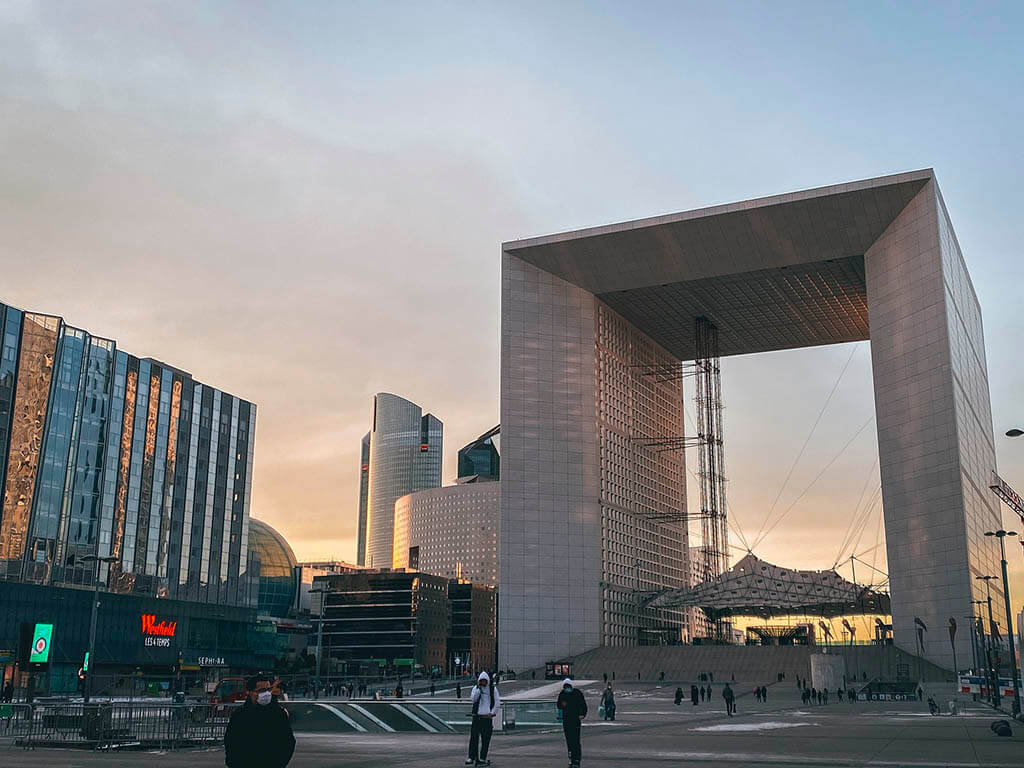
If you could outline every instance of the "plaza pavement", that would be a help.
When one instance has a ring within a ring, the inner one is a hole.
[[[686,699],[678,708],[671,702],[675,685],[631,684],[617,688],[618,714],[614,723],[597,719],[597,684],[585,688],[591,709],[583,734],[584,765],[605,768],[630,768],[643,765],[864,766],[923,768],[1012,768],[1024,766],[1024,724],[1017,724],[1013,738],[998,738],[988,726],[997,717],[983,706],[965,702],[963,715],[930,717],[925,702],[846,703],[803,707],[794,688],[784,683],[770,686],[768,704],[757,704],[742,684],[737,686],[739,711],[735,718],[726,717],[718,686],[714,701],[694,707]],[[390,734],[300,734],[293,765],[297,768],[375,768],[395,765],[434,768],[461,766],[466,753],[466,735]],[[16,748],[0,752],[0,765],[18,768],[30,766],[98,768],[102,766],[153,766],[204,768],[224,765],[221,749],[173,753],[133,752],[102,754],[69,750],[22,751]],[[490,756],[495,768],[561,767],[567,764],[562,734],[555,723],[552,728],[495,735]]]

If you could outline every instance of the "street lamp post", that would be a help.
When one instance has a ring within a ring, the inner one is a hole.
[[[982,620],[975,612],[975,606],[979,606],[984,605],[985,601],[981,600],[972,600],[972,613],[971,617],[973,645],[975,650],[974,662],[974,667],[975,673],[982,668],[981,660],[985,647],[985,643],[983,631]]]
[[[986,599],[988,610],[989,630],[990,640],[986,655],[987,669],[992,696],[993,706],[998,707],[1000,702],[998,682],[998,672],[994,668],[992,662],[992,645],[994,641],[993,630],[994,626],[989,582],[997,577],[989,575],[977,576],[975,580],[983,580],[986,585]]]
[[[90,702],[91,684],[95,662],[95,646],[99,600],[99,581],[100,563],[114,563],[119,559],[114,556],[104,557],[93,555],[87,555],[82,558],[82,562],[96,562],[96,570],[94,584],[94,591],[91,610],[91,618],[88,651],[88,661],[85,671],[85,678],[83,696],[85,704]]]
[[[319,589],[309,589],[310,594],[319,594],[319,608],[317,626],[317,654],[316,652],[317,666],[316,676],[318,683],[322,676],[322,637],[323,621],[325,613],[325,598],[323,595],[329,590],[321,588]]]
[[[986,532],[985,536],[994,536],[998,538],[1000,545],[1005,610],[1007,621],[1007,639],[1009,651],[1011,674],[1013,682],[1014,694],[1013,714],[1017,715],[1021,713],[1020,692],[1020,687],[1017,674],[1017,668],[1013,630],[1012,614],[1010,604],[1005,547],[1005,537],[1018,535],[1015,531],[1009,531],[1001,530]]]

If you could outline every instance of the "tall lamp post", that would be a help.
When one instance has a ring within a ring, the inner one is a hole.
[[[986,652],[987,674],[991,688],[993,706],[998,707],[1000,702],[998,679],[998,672],[993,668],[991,648],[995,638],[992,634],[994,626],[989,582],[997,577],[989,575],[976,576],[976,580],[983,580],[986,585],[986,600],[988,608],[988,614],[990,637],[989,647]]]
[[[309,589],[309,594],[316,594],[320,596],[318,599],[319,605],[317,628],[317,654],[316,652],[317,665],[316,678],[319,683],[322,673],[322,637],[323,621],[325,613],[325,598],[323,595],[330,590],[320,588]]]
[[[1017,715],[1021,713],[1020,692],[1020,686],[1018,681],[1012,615],[1010,604],[1005,547],[1005,537],[1018,535],[1015,531],[1009,531],[1001,530],[985,532],[985,536],[994,536],[998,538],[1000,544],[1005,611],[1007,620],[1007,639],[1009,651],[1011,674],[1013,680],[1014,694],[1013,714]]]
[[[90,702],[91,685],[95,663],[95,646],[99,600],[99,580],[100,564],[117,562],[118,558],[114,556],[103,557],[94,555],[87,555],[82,558],[82,562],[96,562],[96,569],[94,583],[94,591],[91,610],[91,618],[83,697],[86,704]]]
[[[975,606],[980,607],[986,603],[982,600],[972,600],[972,614],[970,618],[972,623],[972,635],[974,639],[975,653],[975,663],[974,670],[976,672],[982,668],[981,659],[985,651],[985,640],[983,630],[983,622],[980,616],[975,613]]]

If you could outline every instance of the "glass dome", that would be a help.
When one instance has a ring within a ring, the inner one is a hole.
[[[297,589],[296,558],[290,546],[281,534],[267,524],[250,517],[249,540],[249,547],[259,554],[261,562],[258,608],[258,614],[280,618],[288,617],[294,601]]]

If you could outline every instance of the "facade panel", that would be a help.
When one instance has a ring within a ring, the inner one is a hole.
[[[22,329],[11,428],[7,445],[8,461],[2,516],[0,520],[0,560],[7,561],[7,574],[20,575],[25,552],[39,464],[60,322],[59,318],[26,312],[22,319]]]

